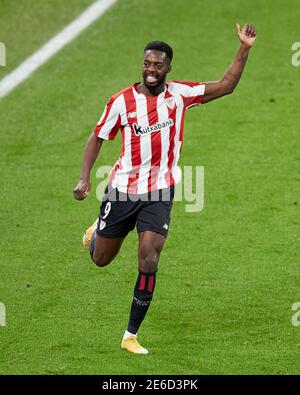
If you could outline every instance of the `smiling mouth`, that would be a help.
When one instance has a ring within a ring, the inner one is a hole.
[[[147,75],[149,76],[146,76],[146,79],[147,83],[152,84],[153,84],[157,83],[158,79],[155,77],[151,75]]]

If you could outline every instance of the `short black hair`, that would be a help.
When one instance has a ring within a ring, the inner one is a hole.
[[[173,55],[173,51],[171,47],[167,43],[160,41],[152,41],[145,46],[144,51],[145,52],[148,50],[158,50],[166,53],[166,55],[170,61],[172,61]]]

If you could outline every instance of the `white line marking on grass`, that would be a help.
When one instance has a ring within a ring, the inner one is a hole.
[[[4,303],[0,303],[0,326],[6,326],[6,309]]]
[[[44,45],[39,50],[29,57],[14,70],[0,81],[0,98],[2,98],[12,91],[16,87],[27,78],[36,70],[66,45],[76,38],[80,33],[97,19],[118,0],[98,0],[90,6],[78,17],[65,28],[57,34]]]

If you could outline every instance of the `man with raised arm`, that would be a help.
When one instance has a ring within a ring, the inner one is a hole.
[[[83,200],[90,192],[90,173],[104,140],[113,140],[120,130],[122,137],[122,148],[121,155],[111,171],[107,188],[101,204],[99,218],[85,233],[83,239],[84,244],[90,251],[91,257],[97,266],[102,267],[108,265],[118,253],[126,236],[136,226],[139,237],[138,246],[138,271],[128,324],[121,343],[121,347],[135,354],[147,354],[148,350],[140,345],[137,339],[137,333],[146,314],[153,296],[159,259],[168,231],[174,193],[174,185],[180,181],[180,172],[177,166],[181,150],[183,139],[185,113],[187,109],[213,100],[233,92],[241,77],[250,49],[256,39],[256,29],[249,23],[242,28],[237,24],[237,32],[240,42],[240,47],[231,65],[218,81],[206,82],[166,81],[166,76],[171,70],[173,51],[169,45],[160,41],[153,41],[146,45],[142,64],[142,82],[137,82],[112,96],[107,104],[101,117],[90,137],[85,148],[80,180],[73,192],[76,200]],[[170,295],[173,299],[177,295]]]

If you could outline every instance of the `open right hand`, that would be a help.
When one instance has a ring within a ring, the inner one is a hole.
[[[90,192],[91,185],[89,180],[80,179],[79,183],[76,186],[73,191],[74,197],[77,200],[83,200]]]

